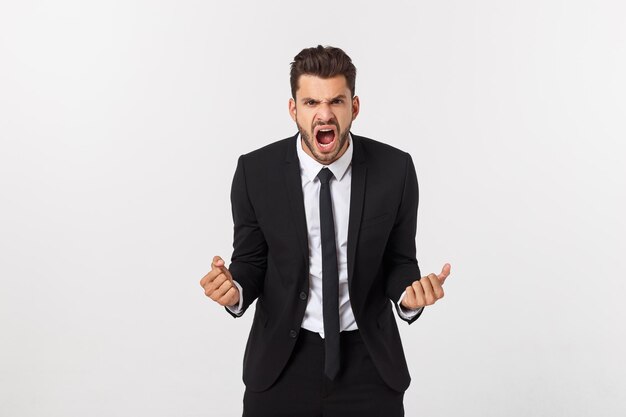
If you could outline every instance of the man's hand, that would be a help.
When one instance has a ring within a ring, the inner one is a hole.
[[[211,265],[211,271],[204,276],[200,281],[200,285],[204,288],[206,296],[223,306],[235,306],[239,301],[240,295],[238,290],[234,283],[230,271],[224,266],[224,262],[219,256],[215,256]]]
[[[412,283],[412,285],[406,288],[406,293],[401,303],[402,306],[407,309],[414,310],[429,305],[433,304],[444,296],[444,292],[442,286],[449,274],[451,269],[451,265],[447,263],[443,266],[441,273],[438,276],[432,273]]]

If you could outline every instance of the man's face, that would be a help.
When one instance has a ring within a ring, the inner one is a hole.
[[[296,123],[305,146],[303,146],[304,151],[323,165],[329,165],[343,155],[349,144],[349,133],[352,121],[357,117],[359,110],[359,100],[357,96],[352,98],[345,77],[341,75],[325,79],[311,75],[302,75],[299,79],[299,87],[296,93],[296,99],[289,99],[289,109],[291,117]]]

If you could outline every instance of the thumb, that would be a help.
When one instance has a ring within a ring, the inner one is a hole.
[[[224,260],[219,256],[214,256],[213,259],[211,266],[212,268],[219,267],[217,268],[224,266]]]
[[[227,267],[225,265],[225,261],[219,256],[215,256],[212,263],[211,268],[214,269],[218,269],[228,277],[228,279],[232,280],[233,279],[231,274]]]
[[[444,283],[446,279],[449,275],[451,270],[451,266],[449,263],[445,263],[443,267],[441,272],[438,276],[438,277],[442,284]]]

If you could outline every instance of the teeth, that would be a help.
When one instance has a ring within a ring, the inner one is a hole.
[[[317,141],[318,146],[322,149],[330,148],[334,144],[335,140],[334,136],[333,134],[333,139],[330,143],[326,144],[320,143],[322,142]],[[334,132],[334,129],[330,128],[326,128],[324,129],[320,129],[319,128],[318,133],[320,133]]]

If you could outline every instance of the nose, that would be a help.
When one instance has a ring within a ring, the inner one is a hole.
[[[319,104],[316,115],[316,120],[319,121],[324,122],[328,122],[335,118],[330,105],[327,101],[324,101]]]

